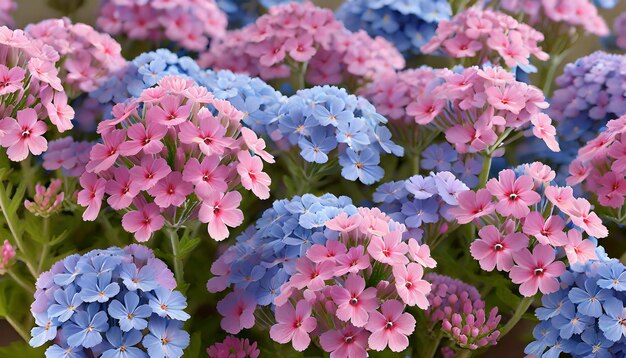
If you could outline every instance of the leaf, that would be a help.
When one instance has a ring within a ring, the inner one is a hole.
[[[200,239],[196,237],[191,239],[186,236],[181,239],[179,246],[180,254],[181,257],[185,257],[197,247],[201,240]]]
[[[9,357],[32,358],[39,358],[44,356],[45,347],[32,348],[26,343],[20,340],[12,343],[7,346],[0,347],[0,357]]]
[[[521,298],[515,294],[509,289],[505,287],[501,286],[500,286],[496,288],[496,295],[503,303],[512,308],[516,307],[518,306],[520,301],[521,301]]]
[[[12,213],[14,213],[23,205],[23,201],[27,185],[27,181],[23,180],[24,181],[21,181],[19,185],[13,194],[12,199],[12,200],[9,204],[7,210]]]
[[[189,347],[185,350],[185,355],[191,357],[198,357],[202,356],[201,352],[203,348],[202,343],[201,332],[195,332],[191,335],[191,339]]]
[[[66,230],[61,233],[61,234],[54,237],[52,239],[49,243],[49,245],[53,246],[58,244],[65,240],[68,236],[70,231]]]

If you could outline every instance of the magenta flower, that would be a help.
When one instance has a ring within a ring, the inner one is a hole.
[[[155,203],[150,203],[144,205],[137,210],[131,211],[125,214],[122,219],[122,226],[126,231],[134,234],[137,241],[144,242],[149,240],[153,232],[160,230],[164,225],[164,218],[161,216],[159,207]]]
[[[332,261],[324,261],[319,263],[315,263],[305,257],[298,260],[296,264],[296,273],[291,277],[290,281],[286,283],[286,287],[293,287],[297,289],[302,289],[306,287],[312,291],[318,291],[325,287],[325,281],[333,277],[335,272],[334,270],[335,266]]]
[[[450,208],[449,213],[455,216],[459,224],[467,224],[480,217],[491,214],[495,210],[496,206],[492,201],[492,194],[486,189],[480,189],[475,192],[470,190],[459,193],[458,198],[459,207]]]
[[[336,317],[343,321],[350,321],[356,327],[364,327],[367,323],[369,319],[369,314],[377,309],[379,305],[378,300],[376,297],[377,291],[374,287],[365,288],[365,280],[360,276],[354,273],[349,275],[344,284],[344,287],[337,286],[333,286],[331,290],[331,295],[337,306]]]
[[[226,181],[229,175],[229,170],[226,166],[220,165],[219,157],[215,156],[208,156],[203,159],[201,164],[196,158],[191,158],[187,163],[183,171],[183,180],[194,184],[197,195],[202,197],[207,196],[212,192],[225,192],[228,188]]]
[[[405,306],[400,301],[394,300],[389,300],[381,305],[381,312],[375,311],[370,316],[370,320],[365,328],[372,333],[368,340],[370,348],[378,351],[382,351],[388,346],[394,352],[400,352],[407,348],[409,344],[407,336],[411,335],[415,328],[416,322],[411,314],[403,312]]]
[[[311,341],[309,334],[317,327],[317,322],[315,318],[311,316],[312,309],[311,304],[305,300],[301,300],[297,302],[295,310],[291,302],[277,307],[275,315],[277,323],[270,328],[270,337],[275,341],[282,344],[287,343],[291,341],[294,349],[300,352],[306,349],[309,345]]]
[[[501,214],[505,216],[511,215],[517,218],[522,218],[530,213],[529,206],[538,203],[541,199],[540,195],[533,190],[534,185],[531,177],[523,175],[516,179],[515,174],[512,170],[504,170],[499,173],[499,179],[491,178],[487,184],[487,188],[491,194],[495,196],[499,201],[496,205],[496,210]]]
[[[238,153],[239,164],[237,166],[237,171],[241,179],[242,186],[247,189],[250,190],[261,199],[265,199],[269,198],[269,186],[271,182],[271,177],[262,171],[263,165],[260,157],[253,157],[246,151]]]
[[[4,65],[0,64],[0,96],[11,93],[13,93],[22,88],[22,82],[25,77],[26,72],[23,68],[17,67],[9,68]]]
[[[513,266],[513,255],[528,246],[529,240],[526,235],[519,233],[513,233],[503,236],[495,226],[490,225],[482,228],[478,234],[480,238],[472,242],[470,249],[473,258],[479,261],[481,268],[486,271],[492,271],[496,266],[499,271],[504,271],[508,272]]]
[[[233,191],[225,194],[217,192],[213,192],[204,198],[198,214],[199,220],[204,223],[208,223],[208,231],[210,236],[214,239],[220,241],[228,237],[229,233],[228,227],[238,227],[243,221],[243,212],[238,208],[242,198],[239,192]]]
[[[368,332],[361,328],[358,328],[348,323],[344,328],[336,330],[330,330],[324,333],[320,337],[320,343],[325,352],[330,352],[330,358],[361,358],[367,356],[366,350],[368,343]]]
[[[542,245],[563,246],[566,242],[565,223],[561,217],[552,215],[545,220],[540,212],[533,211],[526,216],[522,229],[525,234],[534,236]]]
[[[108,204],[115,210],[120,210],[126,208],[131,205],[134,198],[138,195],[141,190],[134,180],[131,179],[130,172],[127,168],[117,167],[112,169],[114,176],[114,178],[107,181],[106,188],[106,192],[109,196],[107,200]]]
[[[136,123],[127,129],[127,135],[130,140],[121,144],[119,148],[120,153],[125,156],[137,155],[142,149],[145,154],[157,154],[164,148],[164,144],[161,141],[167,133],[167,127],[161,125],[156,123],[152,123],[148,124],[147,128],[141,123]]]
[[[171,171],[171,169],[164,158],[160,158],[154,159],[148,156],[142,159],[140,166],[133,167],[130,171],[131,178],[141,190],[148,190],[154,187],[160,180],[165,178]]]
[[[560,287],[557,279],[565,270],[565,265],[560,261],[555,261],[555,250],[549,246],[543,245],[537,245],[533,250],[532,254],[527,248],[514,255],[515,265],[511,269],[509,275],[513,282],[520,285],[519,290],[522,295],[529,297],[536,294],[538,290],[545,294],[556,292]]]
[[[86,170],[91,173],[98,173],[108,169],[113,166],[120,154],[119,150],[120,146],[124,141],[126,136],[126,130],[114,130],[110,132],[103,133],[102,137],[103,143],[98,143],[91,149],[90,156],[90,161],[87,165]]]
[[[431,289],[431,284],[422,279],[424,271],[421,265],[414,263],[409,263],[406,267],[402,265],[394,266],[393,269],[393,276],[395,280],[396,289],[398,294],[405,304],[412,306],[418,305],[417,306],[422,309],[428,309],[429,303],[426,297]]]
[[[7,149],[7,154],[10,160],[15,161],[20,161],[25,160],[29,153],[36,155],[42,154],[48,147],[47,141],[43,136],[47,129],[45,122],[38,120],[37,112],[31,108],[27,108],[17,112],[17,120],[8,116],[0,121],[0,144]]]
[[[182,174],[178,172],[170,172],[164,179],[159,181],[155,186],[148,190],[149,194],[154,197],[154,201],[160,208],[167,208],[171,206],[180,207],[186,199],[188,195],[193,192],[193,185],[190,183],[182,180]]]
[[[87,210],[82,214],[83,220],[90,221],[95,220],[100,210],[105,191],[106,184],[106,180],[98,177],[95,173],[84,173],[80,178],[80,182],[82,189],[78,194],[77,200],[78,204],[87,207]]]
[[[235,291],[230,293],[222,300],[217,303],[217,311],[224,317],[221,321],[220,326],[227,332],[233,334],[237,334],[244,328],[248,329],[253,327],[255,322],[254,312],[256,308],[256,300],[248,294],[243,291]]]
[[[365,250],[363,246],[351,247],[346,254],[338,256],[336,260],[336,275],[343,275],[347,273],[357,273],[370,267],[370,258],[368,254],[364,254],[364,249]]]

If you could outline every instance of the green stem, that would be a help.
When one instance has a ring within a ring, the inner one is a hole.
[[[169,228],[165,231],[167,231],[172,249],[174,272],[177,283],[180,287],[184,282],[184,277],[182,257],[180,257],[179,248],[180,250],[180,244],[177,232],[177,230],[173,228]]]
[[[472,351],[470,350],[462,350],[454,357],[459,358],[467,358],[471,357],[472,353]]]
[[[500,331],[499,339],[500,339],[510,332],[521,319],[528,309],[532,304],[534,302],[535,296],[526,297],[521,300],[516,309],[513,316],[511,318],[506,324]]]
[[[31,274],[35,279],[39,277],[36,269],[32,263],[27,259],[28,252],[22,242],[21,238],[18,234],[15,226],[10,219],[9,215],[7,211],[7,205],[4,201],[5,195],[0,195],[0,209],[4,216],[7,225],[19,250],[21,251],[21,257],[23,257],[23,260]],[[1,191],[5,188],[0,185]]]
[[[48,242],[50,241],[50,232],[49,225],[50,227],[49,218],[44,216],[43,221],[43,235],[47,242],[44,244],[40,255],[39,262],[37,268],[37,272],[39,273],[43,271],[43,268],[46,257],[49,251],[49,246]]]
[[[420,165],[421,153],[418,149],[412,153],[413,157],[414,158],[411,158],[412,167],[412,171],[411,176],[416,175],[418,175],[420,171]]]
[[[431,342],[426,353],[423,357],[426,358],[434,358],[438,350],[439,344],[443,336],[443,330],[439,330],[439,331],[433,342]],[[416,355],[413,356],[417,357]]]
[[[481,170],[479,177],[478,184],[477,188],[484,188],[486,185],[487,181],[489,178],[489,174],[491,167],[492,161],[492,157],[493,156],[489,155],[485,157],[483,157],[483,162]]]
[[[29,342],[30,338],[28,332],[15,321],[12,317],[7,314],[4,318],[7,320],[7,321],[20,336],[25,342]]]
[[[10,270],[6,271],[12,279],[20,286],[25,289],[28,293],[34,294],[35,293],[34,286],[25,281],[25,280],[14,272]]]

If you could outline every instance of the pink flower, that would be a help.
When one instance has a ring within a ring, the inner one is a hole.
[[[409,263],[408,266],[398,265],[393,267],[393,275],[396,283],[395,284],[398,294],[405,304],[412,306],[416,305],[420,308],[425,310],[429,307],[429,303],[426,297],[431,289],[431,284],[422,279],[423,275],[423,268],[419,264],[413,263]]]
[[[486,189],[480,189],[476,192],[470,190],[459,193],[458,198],[459,207],[452,207],[449,211],[450,214],[455,216],[459,224],[467,224],[480,217],[491,214],[495,209],[495,205],[492,201],[492,194]]]
[[[229,233],[227,226],[236,227],[242,224],[244,216],[242,211],[238,209],[242,198],[240,192],[232,191],[225,194],[218,192],[211,192],[203,201],[198,216],[201,222],[208,223],[208,233],[214,239],[220,241],[228,237]]]
[[[120,145],[126,140],[126,134],[125,130],[112,130],[114,131],[102,134],[103,143],[99,143],[92,147],[90,154],[90,160],[87,166],[87,172],[97,173],[109,169],[115,162],[120,155],[119,151]]]
[[[176,126],[184,122],[186,122],[191,112],[192,103],[181,105],[181,96],[168,95],[160,100],[160,105],[154,106],[149,109],[146,114],[146,122],[151,122],[168,127]]]
[[[131,181],[130,172],[127,168],[119,167],[112,168],[114,175],[114,179],[107,181],[106,188],[106,193],[110,195],[107,201],[112,208],[116,210],[120,210],[128,207],[139,193],[140,189],[132,179]]]
[[[583,240],[581,232],[575,229],[572,229],[568,231],[567,237],[568,241],[564,248],[570,265],[578,262],[583,264],[590,260],[597,260],[596,246],[592,240],[587,239]]]
[[[554,205],[562,211],[566,213],[573,207],[575,199],[573,195],[573,189],[570,187],[564,187],[550,186],[544,189],[544,193],[547,199]]]
[[[305,350],[309,345],[311,341],[309,334],[317,327],[317,322],[315,318],[311,316],[312,309],[311,304],[305,300],[301,300],[297,302],[295,310],[291,303],[276,307],[275,317],[278,322],[270,328],[270,337],[275,341],[279,343],[284,344],[291,341],[294,349],[300,352]]]
[[[430,251],[430,247],[426,244],[420,245],[416,240],[412,238],[408,240],[409,253],[412,259],[417,263],[424,267],[433,268],[437,266],[436,262],[431,256]]]
[[[496,196],[499,201],[496,205],[496,210],[501,214],[505,216],[511,215],[519,219],[525,217],[530,211],[529,206],[538,203],[541,199],[540,195],[533,190],[533,181],[531,177],[523,175],[516,179],[515,174],[512,170],[509,169],[499,172],[499,181],[494,178],[489,180],[487,184],[487,188],[492,195]]]
[[[550,182],[556,178],[556,174],[549,166],[544,164],[540,162],[532,162],[534,163],[524,165],[524,168],[527,174],[533,178],[537,183],[542,184],[546,184]]]
[[[335,264],[331,261],[324,261],[319,263],[315,263],[305,257],[297,259],[296,268],[297,273],[293,275],[287,284],[297,289],[307,288],[312,291],[318,291],[326,286],[325,281],[330,279],[335,276]]]
[[[532,254],[527,248],[513,255],[516,265],[511,268],[509,275],[513,282],[517,284],[521,284],[519,288],[520,293],[526,297],[534,296],[539,289],[544,294],[555,292],[560,288],[558,278],[565,270],[565,266],[563,262],[559,261],[555,261],[555,252],[553,248],[549,246],[539,244],[534,248]]]
[[[28,69],[32,77],[40,81],[48,84],[55,90],[61,92],[63,91],[63,87],[59,78],[58,77],[58,70],[53,62],[50,62],[40,58],[33,57],[28,60]]]
[[[71,121],[74,117],[75,113],[74,109],[68,104],[68,100],[67,95],[63,92],[57,92],[54,96],[54,101],[49,102],[44,105],[46,109],[50,120],[57,128],[59,132],[63,132],[73,128],[73,125]]]
[[[256,156],[252,157],[246,150],[238,153],[239,164],[237,164],[237,172],[239,173],[243,187],[252,191],[255,195],[261,199],[265,199],[269,198],[269,186],[271,183],[271,177],[262,171],[263,167],[263,164],[260,158]]]
[[[402,241],[401,235],[402,235],[400,231],[393,231],[383,236],[383,238],[376,236],[372,238],[367,248],[368,253],[376,260],[383,263],[393,266],[394,265],[405,265],[408,263],[408,259],[405,255],[408,251],[408,245]]]
[[[183,180],[194,184],[196,189],[196,193],[201,197],[209,196],[213,192],[225,192],[228,188],[226,181],[229,175],[229,170],[226,166],[220,165],[220,160],[218,156],[208,156],[203,159],[201,164],[196,158],[191,158],[185,165],[183,172]]]
[[[487,101],[496,109],[509,111],[515,114],[519,114],[521,110],[525,108],[526,102],[521,86],[508,86],[504,87],[494,86],[485,89],[485,93],[487,96]]]
[[[197,144],[202,152],[209,157],[214,154],[223,155],[226,149],[232,147],[233,141],[230,137],[225,137],[226,133],[226,129],[217,118],[213,117],[209,111],[205,110],[201,110],[198,114],[199,128],[191,122],[184,122],[178,127],[180,131],[178,135],[181,142],[187,144]]]
[[[210,358],[258,358],[260,354],[260,350],[257,347],[256,341],[251,344],[248,339],[242,339],[232,336],[228,336],[221,342],[215,344],[207,348],[207,353]]]
[[[626,195],[626,181],[622,174],[618,175],[611,171],[602,176],[599,181],[600,187],[597,191],[599,204],[614,208],[620,208],[624,203],[624,198]]]
[[[372,333],[368,340],[370,348],[378,351],[382,351],[388,346],[394,352],[400,352],[407,348],[409,344],[407,336],[411,335],[415,328],[416,322],[412,315],[408,313],[403,313],[405,305],[396,300],[389,300],[382,304],[381,312],[375,311],[370,316],[370,320],[365,328]]]
[[[549,149],[555,152],[559,152],[560,150],[559,144],[555,138],[556,134],[556,129],[551,123],[551,118],[543,113],[538,113],[535,115],[530,117],[531,122],[533,125],[533,133],[537,138],[541,139],[545,142]]]
[[[545,220],[540,212],[533,211],[526,216],[522,229],[525,234],[534,236],[542,245],[563,246],[566,241],[566,235],[564,231],[565,223],[561,217],[557,216],[550,216]]]
[[[136,241],[145,242],[149,240],[153,232],[160,230],[164,225],[164,218],[161,216],[159,207],[155,203],[150,203],[144,205],[137,210],[131,211],[123,215],[122,222],[122,226],[127,232],[134,233]]]
[[[182,173],[175,171],[169,174],[163,179],[158,182],[155,186],[148,190],[148,193],[154,197],[154,201],[159,207],[164,208],[171,206],[179,207],[183,204],[189,194],[193,193],[193,186],[192,184],[182,180]]]
[[[346,322],[349,321],[356,327],[364,327],[368,322],[370,312],[374,311],[380,306],[376,297],[377,292],[376,288],[372,287],[365,289],[365,280],[359,275],[353,273],[348,276],[344,283],[344,287],[337,286],[333,286],[331,290],[331,296],[338,307],[335,315],[341,320]]]
[[[121,144],[119,148],[120,153],[125,156],[131,156],[136,154],[143,150],[144,154],[157,154],[165,147],[161,140],[167,133],[167,127],[149,121],[147,128],[141,123],[137,123],[128,128],[127,134],[130,139],[130,141]]]
[[[417,124],[424,125],[432,122],[434,118],[440,114],[446,103],[445,101],[436,98],[432,96],[424,96],[417,101],[412,103],[407,106],[406,111],[408,115],[414,117],[414,119]]]
[[[598,238],[603,238],[608,236],[608,230],[602,223],[602,221],[594,211],[592,213],[590,203],[585,199],[579,198],[574,200],[571,208],[567,211],[565,211],[570,217],[573,223],[577,226],[586,231],[588,235]]]
[[[340,276],[345,274],[349,272],[352,273],[357,273],[370,267],[370,258],[368,254],[364,254],[364,247],[360,245],[359,246],[350,248],[346,254],[338,256],[336,259],[336,270],[335,275]]]
[[[142,159],[140,166],[134,166],[130,171],[131,178],[141,190],[148,190],[156,185],[159,181],[167,176],[172,171],[165,159],[161,158],[154,159],[148,156]]]
[[[10,69],[7,66],[0,64],[0,96],[18,91],[18,90],[22,89],[22,82],[25,76],[26,71],[22,68],[17,66]]]
[[[254,153],[259,156],[268,163],[275,163],[274,157],[265,150],[266,144],[264,140],[257,137],[256,133],[248,128],[242,126],[241,132],[243,140],[248,149]]]
[[[4,274],[6,271],[11,261],[15,255],[15,251],[13,247],[8,240],[4,240],[3,244],[1,248],[0,261],[0,274]]]
[[[330,330],[323,333],[320,337],[320,344],[325,351],[330,353],[330,358],[362,358],[368,356],[366,351],[367,347],[368,334],[363,328],[357,328],[350,324],[343,328],[338,330]]]
[[[101,207],[103,197],[105,192],[106,180],[98,177],[95,173],[84,173],[80,178],[80,184],[82,189],[78,194],[77,200],[78,204],[88,208],[82,215],[84,221],[93,221],[97,217]]]
[[[334,218],[326,222],[325,225],[328,229],[340,232],[341,233],[348,233],[355,229],[360,225],[361,221],[361,216],[358,215],[348,216],[348,213],[342,212]]]
[[[253,327],[255,322],[254,312],[256,308],[256,299],[252,296],[242,290],[236,290],[226,295],[217,305],[217,311],[224,317],[221,321],[220,326],[227,332],[233,334],[237,334],[244,328],[248,329]]]
[[[446,131],[445,137],[447,141],[457,146],[457,148],[463,148],[468,144],[473,150],[472,152],[484,150],[496,142],[498,137],[491,127],[482,125],[478,122],[471,126],[456,125]]]
[[[329,260],[333,263],[338,256],[346,254],[347,250],[344,244],[337,240],[327,240],[326,245],[314,244],[308,249],[306,253],[306,257],[312,261],[317,263]]]
[[[492,271],[496,266],[499,271],[509,271],[513,265],[513,255],[522,249],[527,247],[529,243],[529,239],[526,235],[519,233],[512,233],[503,237],[498,229],[492,225],[481,228],[478,234],[480,238],[472,242],[470,249],[473,258],[479,261],[481,268],[486,271]]]
[[[8,116],[0,121],[0,132],[4,131],[4,136],[0,136],[0,144],[7,149],[7,154],[10,160],[15,161],[21,161],[27,158],[29,152],[35,155],[39,155],[46,151],[48,146],[47,141],[43,136],[47,129],[45,122],[39,121],[35,110],[31,108],[27,108],[17,112],[17,120]]]

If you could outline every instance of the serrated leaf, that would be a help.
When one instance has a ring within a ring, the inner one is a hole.
[[[196,248],[199,244],[201,240],[198,238],[193,238],[183,237],[183,238],[180,242],[180,246],[179,248],[181,257],[185,257]]]

